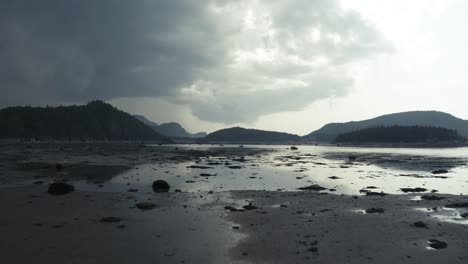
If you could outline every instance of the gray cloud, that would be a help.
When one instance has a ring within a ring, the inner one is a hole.
[[[360,18],[358,14],[341,10],[335,0],[298,0],[292,1],[242,0],[237,1],[153,0],[107,0],[103,1],[87,0],[66,1],[58,0],[5,0],[0,3],[0,90],[2,94],[0,106],[19,104],[38,104],[87,101],[95,98],[106,99],[132,97],[165,97],[173,102],[189,105],[196,116],[204,120],[230,123],[254,121],[260,115],[276,112],[298,110],[318,99],[346,94],[352,84],[352,79],[348,72],[352,64],[388,50],[388,46],[375,29]]]
[[[37,103],[37,100],[51,102],[89,100],[96,97],[104,99],[127,96],[156,96],[173,94],[176,88],[190,84],[196,77],[199,71],[222,63],[224,54],[222,35],[217,32],[216,23],[204,5],[199,5],[197,1],[133,1],[113,0],[105,1],[83,0],[70,1],[52,0],[13,0],[0,2],[0,31],[3,40],[0,44],[0,80],[2,87],[2,104],[11,104],[25,102]]]

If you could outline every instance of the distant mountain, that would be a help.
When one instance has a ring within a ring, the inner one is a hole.
[[[160,125],[156,129],[156,131],[160,132],[161,134],[166,135],[172,137],[177,137],[182,138],[180,137],[191,138],[197,138],[206,136],[206,133],[202,132],[194,134],[188,133],[180,124],[173,122],[169,122],[171,123],[164,123]]]
[[[272,143],[289,142],[293,142],[301,140],[301,137],[291,134],[279,132],[268,131],[252,129],[247,129],[239,127],[234,127],[232,128],[222,129],[209,134],[205,138],[205,140],[213,142],[221,142],[244,143]]]
[[[155,131],[129,114],[119,110],[109,104],[99,101],[93,101],[85,105],[78,106],[40,107],[10,107],[0,110],[0,138],[45,139],[72,140],[139,140],[164,141],[169,139]]]
[[[164,123],[159,125],[156,123],[152,121],[141,115],[134,115],[135,117],[136,118],[149,126],[159,133],[166,136],[173,138],[202,138],[206,136],[207,135],[205,132],[201,132],[192,134],[188,132],[179,124],[174,122]]]
[[[461,142],[465,140],[465,138],[461,136],[454,130],[445,128],[416,126],[391,126],[389,127],[372,127],[359,130],[338,135],[334,142],[339,143],[415,143],[442,143]]]
[[[140,115],[133,115],[135,118],[147,125],[151,127],[153,126],[157,127],[160,126],[156,123],[148,119],[144,116]]]
[[[192,134],[192,138],[203,138],[207,136],[207,133],[205,132],[200,132]]]
[[[334,123],[328,124],[304,137],[307,141],[326,142],[332,142],[340,134],[346,133],[370,127],[383,126],[392,126],[396,125],[403,126],[429,126],[446,128],[456,130],[461,135],[468,138],[468,121],[460,119],[446,113],[434,111],[413,111],[411,112],[404,112],[380,116],[372,119],[361,121],[356,121],[344,123]]]

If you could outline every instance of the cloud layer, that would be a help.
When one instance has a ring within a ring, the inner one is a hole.
[[[2,94],[0,106],[20,104],[53,104],[67,102],[80,102],[97,98],[108,99],[127,97],[163,97],[173,102],[188,105],[196,116],[203,120],[229,123],[254,121],[258,116],[277,112],[298,110],[318,99],[346,94],[354,82],[348,71],[352,65],[388,50],[388,46],[375,29],[356,13],[342,10],[334,0],[313,0],[275,1],[259,0],[219,1],[172,0],[100,1],[88,0],[72,1],[50,0],[7,0],[0,2],[0,90]]]

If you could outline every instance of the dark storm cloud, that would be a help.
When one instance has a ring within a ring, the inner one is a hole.
[[[289,0],[279,1],[165,0],[5,0],[0,2],[0,106],[23,104],[53,104],[69,102],[81,102],[93,99],[107,99],[137,97],[163,97],[170,101],[189,106],[194,114],[202,120],[230,123],[254,121],[258,116],[276,112],[298,110],[319,99],[346,94],[354,83],[348,71],[351,64],[384,52],[388,47],[373,27],[362,20],[358,14],[341,10],[335,0]]]
[[[13,0],[0,2],[0,31],[2,38],[0,45],[0,81],[2,94],[1,105],[45,102],[50,103],[130,96],[156,96],[172,94],[176,88],[190,84],[197,75],[199,70],[208,68],[223,61],[223,49],[216,46],[222,43],[216,30],[214,22],[204,6],[195,1],[175,1],[171,0],[145,1],[106,0],[102,1],[88,0],[73,0],[69,1],[57,0]]]

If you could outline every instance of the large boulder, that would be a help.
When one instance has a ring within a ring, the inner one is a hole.
[[[73,185],[65,183],[66,182],[55,182],[51,184],[50,184],[48,188],[48,193],[52,195],[63,195],[74,191],[75,189],[75,187]]]
[[[166,181],[162,180],[157,180],[153,182],[152,187],[154,192],[168,192],[170,188],[170,186]]]

